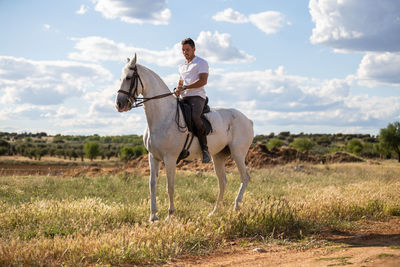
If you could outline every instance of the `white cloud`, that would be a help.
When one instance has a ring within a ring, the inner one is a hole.
[[[310,40],[314,44],[322,44],[336,49],[358,51],[390,51],[388,52],[400,51],[400,2],[396,0],[354,0],[350,1],[336,0],[310,0],[309,5],[310,13],[315,24]]]
[[[120,84],[117,80],[112,85],[105,87],[102,91],[89,92],[85,94],[84,98],[89,104],[90,102],[88,115],[91,117],[115,117],[116,115],[115,101],[117,93],[117,88],[119,88]]]
[[[136,53],[140,62],[144,62],[154,64],[161,66],[176,66],[183,59],[180,50],[180,45],[176,44],[173,48],[156,51],[138,47],[130,46],[124,43],[118,43],[112,40],[106,38],[95,36],[89,36],[91,37],[79,38],[74,38],[71,40],[77,41],[75,48],[79,51],[68,54],[70,59],[95,62],[106,61],[123,61],[128,57],[132,57]]]
[[[336,79],[328,80],[323,80],[287,74],[282,66],[274,70],[269,69],[262,71],[220,73],[210,73],[209,83],[206,88],[212,103],[218,106],[233,107],[238,108],[254,120],[256,126],[265,132],[268,127],[293,127],[306,130],[315,127],[332,127],[340,131],[350,126],[362,129],[366,132],[386,126],[387,122],[400,117],[400,98],[387,97],[353,96],[351,92],[352,81]]]
[[[336,0],[310,0],[309,5],[310,13],[315,24],[312,35],[310,39],[313,44],[321,44],[332,48],[336,51],[343,52],[366,52],[356,73],[353,77],[361,86],[373,87],[384,84],[384,85],[399,86],[400,80],[400,2],[395,0],[383,0],[379,1],[371,0],[354,0],[350,1]]]
[[[29,119],[30,120],[36,120],[41,118],[45,113],[52,112],[53,108],[49,106],[37,106],[30,104],[22,104],[18,105],[2,105],[0,111],[0,120],[8,120],[12,122],[17,122],[17,121]]]
[[[138,55],[138,59],[142,62],[164,66],[176,66],[184,60],[182,55],[180,42],[176,44],[171,48],[156,51],[138,47],[130,46],[124,43],[116,43],[115,41],[105,38],[94,36],[82,38],[75,38],[72,40],[77,41],[75,48],[79,51],[68,54],[70,59],[80,60],[96,62],[101,61],[121,61],[135,53]],[[253,56],[249,55],[233,46],[230,34],[216,32],[212,33],[203,31],[199,35],[196,41],[196,54],[205,58],[212,63],[232,63],[249,62],[254,60]]]
[[[224,10],[215,14],[212,18],[217,21],[223,21],[233,23],[244,23],[248,22],[248,21],[247,17],[239,12],[232,9],[232,8],[228,8]]]
[[[284,16],[280,12],[272,11],[267,11],[261,13],[249,15],[249,19],[251,23],[252,23],[258,28],[263,31],[267,35],[276,33],[277,32],[286,24],[291,24],[287,22],[286,23]]]
[[[81,5],[79,10],[76,11],[76,14],[82,15],[86,13],[89,9],[89,7],[85,5]]]
[[[391,53],[387,52],[385,53],[367,53],[363,58],[359,66],[357,73],[357,77],[361,85],[368,86],[375,86],[379,84],[384,84],[398,86],[400,85],[400,53]]]
[[[264,71],[240,72],[235,72],[215,74],[210,73],[210,87],[216,88],[222,90],[222,94],[229,91],[229,101],[234,101],[239,98],[242,101],[254,101],[253,106],[259,109],[265,109],[277,111],[293,112],[298,111],[311,111],[320,110],[340,104],[349,93],[347,82],[338,80],[324,81],[315,80],[304,77],[291,75],[287,74],[282,66],[274,70],[269,69]],[[223,99],[227,99],[226,95]]]
[[[110,19],[120,18],[120,20],[129,23],[137,23],[139,24],[148,23],[156,25],[163,25],[168,24],[171,17],[171,11],[167,7],[167,0],[154,0],[150,1],[146,0],[92,0],[95,4],[95,10],[101,12],[105,18]]]
[[[46,120],[66,134],[92,134],[94,133],[108,135],[133,134],[134,133],[139,134],[143,133],[147,123],[144,114],[143,109],[134,109],[127,113],[118,113],[114,107],[113,110],[105,111],[98,110],[93,113],[87,111],[86,107],[81,107],[78,109],[72,109],[62,106],[57,108],[55,111],[46,113]]]
[[[53,134],[57,133],[70,134],[91,134],[95,133],[107,135],[142,133],[146,127],[146,120],[144,114],[143,109],[137,109],[133,110],[128,113],[119,113],[115,108],[115,98],[118,81],[113,84],[105,87],[99,86],[99,90],[82,93],[78,105],[75,101],[67,103],[60,103],[56,105],[50,105],[23,103],[0,105],[0,121],[1,129],[13,129],[13,131],[26,131],[37,132],[41,131],[45,128],[48,133]]]
[[[50,30],[51,26],[52,25],[47,24],[43,24],[43,29],[46,31]]]
[[[85,92],[87,88],[93,87],[97,80],[99,82],[110,80],[112,76],[110,72],[99,65],[67,61],[35,61],[22,58],[18,58],[5,56],[0,56],[0,103],[4,104],[19,103],[29,103],[39,105],[50,105],[62,103],[66,99],[71,97],[78,96]]]
[[[103,61],[120,61],[124,59],[133,52],[137,48],[125,45],[124,43],[117,43],[114,41],[109,39],[96,36],[89,36],[91,37],[79,38],[72,38],[76,43],[74,47],[79,52],[73,52],[69,54],[69,59],[88,61],[94,62]]]
[[[208,61],[218,63],[231,63],[250,62],[255,60],[254,56],[249,55],[233,46],[231,40],[231,35],[226,33],[219,33],[217,30],[213,33],[209,31],[201,31],[196,41],[196,51],[198,51],[198,54],[208,59]]]
[[[79,115],[79,111],[77,109],[73,108],[68,108],[64,106],[59,106],[56,111],[52,110],[52,111],[41,115],[41,117],[50,118],[54,118],[58,120],[68,119],[72,119],[77,117]]]
[[[233,8],[229,8],[215,14],[212,18],[217,21],[223,21],[233,23],[246,23],[250,22],[267,35],[276,33],[285,25],[290,25],[291,23],[287,21],[282,13],[275,11],[267,11],[255,14],[251,14],[247,17],[239,12],[232,9]]]

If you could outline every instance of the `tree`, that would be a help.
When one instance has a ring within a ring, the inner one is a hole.
[[[301,138],[297,138],[289,145],[302,152],[308,151],[307,152],[311,150],[311,149],[314,145],[313,141],[308,138],[307,138],[299,137]]]
[[[76,150],[74,149],[71,150],[71,155],[70,156],[75,159],[73,160],[76,161],[79,156]]]
[[[53,143],[63,143],[66,141],[64,141],[62,136],[59,134],[58,134],[54,136],[53,139]]]
[[[360,153],[363,149],[363,145],[359,139],[353,139],[349,141],[347,145],[347,149],[348,151],[357,155],[361,154]]]
[[[5,155],[9,153],[10,145],[8,142],[2,139],[0,139],[0,155]]]
[[[374,152],[375,150],[380,158],[381,159],[385,159],[383,158],[389,159],[391,156],[391,151],[390,151],[384,146],[380,142],[372,145],[374,145]]]
[[[393,122],[395,123],[390,123],[387,127],[380,130],[379,140],[383,147],[394,151],[398,156],[398,162],[400,162],[400,122]]]
[[[316,137],[316,142],[318,145],[327,146],[331,144],[332,142],[330,136],[329,136],[325,134],[321,136],[317,138]]]
[[[120,155],[121,155],[120,159],[124,161],[128,161],[135,158],[140,156],[145,153],[145,149],[141,146],[134,146],[136,147],[128,146],[124,146],[120,151]]]
[[[34,150],[35,159],[40,161],[42,157],[46,155],[47,154],[47,150],[44,148],[36,147]]]
[[[277,137],[278,138],[282,140],[286,140],[290,135],[290,132],[288,131],[284,131],[286,132],[280,132]]]
[[[98,142],[88,142],[84,144],[84,150],[86,157],[88,157],[92,162],[94,158],[96,158],[100,153],[100,146]]]

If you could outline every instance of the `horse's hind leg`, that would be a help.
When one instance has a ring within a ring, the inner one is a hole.
[[[245,163],[245,159],[246,155],[245,153],[235,153],[234,149],[231,150],[233,150],[231,156],[234,160],[238,168],[241,178],[241,183],[237,197],[236,197],[234,206],[235,210],[239,210],[239,202],[241,202],[246,188],[248,183],[250,179]]]
[[[222,203],[225,190],[227,181],[226,180],[225,164],[225,160],[226,156],[219,153],[220,154],[212,155],[213,159],[214,169],[219,181],[219,191],[218,198],[215,205],[214,210],[208,215],[213,215],[219,208]]]

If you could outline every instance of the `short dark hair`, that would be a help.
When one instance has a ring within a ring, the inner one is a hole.
[[[182,40],[181,44],[183,45],[188,44],[192,47],[193,47],[194,49],[195,45],[194,41],[190,38],[184,38],[186,39]]]

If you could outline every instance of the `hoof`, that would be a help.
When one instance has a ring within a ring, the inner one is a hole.
[[[172,219],[174,216],[173,216],[175,212],[174,208],[173,210],[169,210],[168,216],[166,217],[165,222],[166,222]]]
[[[152,222],[158,221],[160,219],[156,216],[158,215],[153,214],[155,215],[151,215],[149,221]]]
[[[217,209],[215,209],[207,215],[209,216],[207,217],[212,217],[213,216],[217,213]]]

